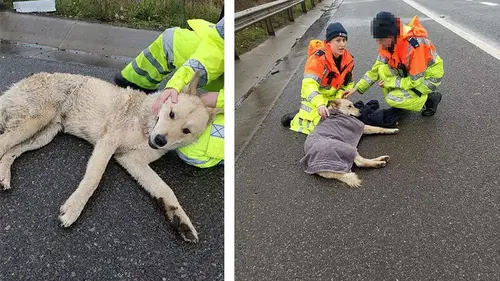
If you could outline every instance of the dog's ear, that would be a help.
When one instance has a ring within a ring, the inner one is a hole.
[[[224,108],[219,108],[205,107],[209,115],[209,120],[208,122],[209,124],[213,122],[218,114],[224,113]]]
[[[197,93],[198,84],[199,80],[200,74],[198,70],[196,70],[194,75],[192,79],[186,87],[185,93],[192,95],[196,95]]]
[[[333,108],[337,108],[341,103],[342,102],[338,99],[336,99],[331,102],[331,107]]]

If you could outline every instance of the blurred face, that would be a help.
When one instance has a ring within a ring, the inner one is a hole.
[[[346,46],[347,42],[347,39],[343,37],[337,37],[328,42],[328,43],[335,58],[337,58],[342,55],[345,51]]]
[[[377,43],[382,46],[383,49],[388,50],[394,46],[395,41],[394,37],[391,37],[387,38],[382,38],[377,39]]]

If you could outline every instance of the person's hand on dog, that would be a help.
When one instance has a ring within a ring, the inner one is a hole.
[[[384,80],[380,80],[378,83],[378,85],[382,88],[384,88]]]
[[[323,119],[325,119],[329,116],[329,112],[328,108],[324,105],[319,105],[317,108],[318,112]]]
[[[352,89],[344,91],[342,95],[342,98],[345,99],[349,98],[352,94],[354,94],[357,90],[356,88],[352,88]]]
[[[171,96],[172,100],[172,103],[177,103],[178,101],[178,93],[176,89],[170,88],[166,88],[162,93],[156,100],[153,105],[152,110],[154,115],[157,116],[163,103],[169,99]]]

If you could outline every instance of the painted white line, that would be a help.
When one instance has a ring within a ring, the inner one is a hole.
[[[360,0],[358,1],[346,1],[342,2],[343,6],[345,4],[358,4],[363,3],[374,2],[378,2],[382,0]]]
[[[500,4],[488,2],[480,2],[481,4],[491,6],[497,6]]]
[[[412,0],[402,0],[406,3],[419,11],[448,29],[479,48],[486,52],[495,58],[500,60],[500,49],[497,48],[465,30],[456,26],[448,20],[441,18],[426,8]]]

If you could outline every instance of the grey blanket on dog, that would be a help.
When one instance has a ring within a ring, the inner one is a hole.
[[[330,109],[330,117],[320,122],[315,128],[314,131],[307,136],[304,146],[305,156],[299,161],[307,174],[314,174],[320,172],[329,172],[346,173],[351,171],[357,148],[360,139],[363,133],[364,124],[354,116],[348,116],[337,110]]]

